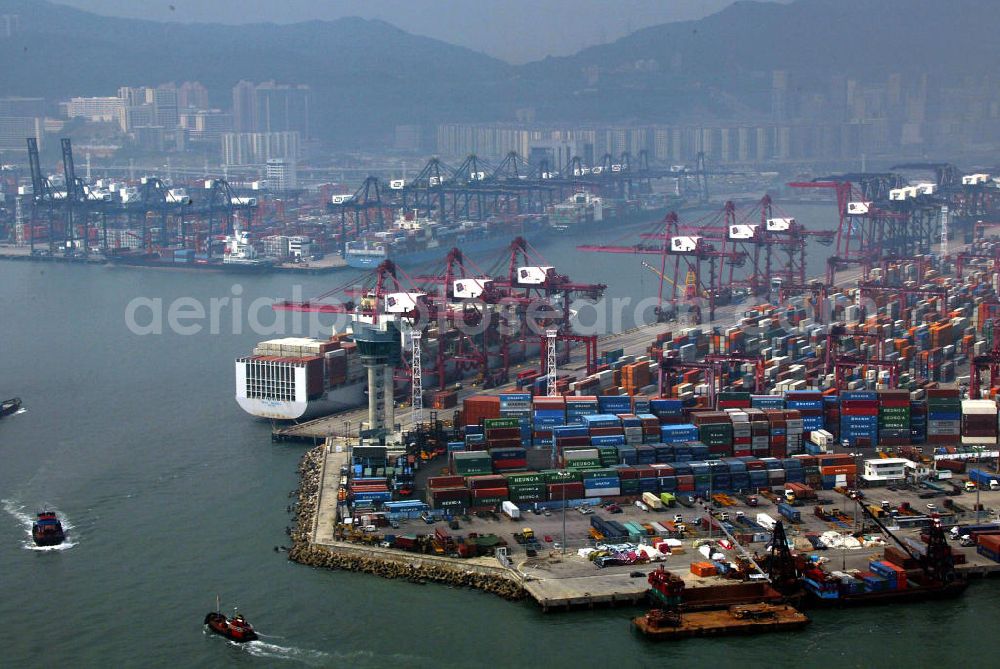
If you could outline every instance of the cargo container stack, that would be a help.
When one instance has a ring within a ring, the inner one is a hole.
[[[469,490],[466,486],[466,478],[461,475],[430,477],[427,483],[427,503],[434,509],[449,509],[458,513],[462,512],[468,507],[469,499]]]
[[[717,397],[717,407],[719,410],[732,409],[748,409],[752,407],[752,401],[750,392],[737,392],[731,391],[729,392],[720,392]]]
[[[803,427],[806,432],[825,428],[823,394],[819,391],[789,391],[785,397],[785,408],[799,410],[803,423]]]
[[[583,416],[601,413],[598,402],[598,397],[591,395],[581,395],[579,396],[567,396],[565,400],[566,420],[566,425],[583,425]]]
[[[486,447],[491,451],[498,449],[514,449],[522,446],[520,423],[520,419],[515,417],[507,418],[489,418],[483,420],[483,424]]]
[[[466,479],[470,492],[470,508],[474,510],[479,509],[495,509],[501,505],[503,501],[507,501],[509,494],[507,481],[505,477],[496,475],[470,477]]]
[[[733,434],[733,446],[732,455],[738,457],[751,455],[751,450],[753,437],[752,426],[750,419],[750,415],[746,410],[731,408],[725,410],[729,415],[732,424]]]
[[[909,392],[905,390],[879,390],[878,395],[878,445],[894,446],[907,445],[910,441],[910,399]]]
[[[519,422],[520,436],[523,445],[531,445],[532,429],[532,396],[528,393],[508,393],[499,395],[501,418],[517,418]]]
[[[712,482],[711,489],[715,491],[725,491],[733,489],[731,475],[729,467],[727,463],[721,460],[713,460],[708,463]]]
[[[833,435],[835,439],[840,439],[841,415],[841,399],[838,395],[832,394],[824,394],[823,401],[823,417],[824,429]]]
[[[599,468],[601,467],[600,455],[598,449],[594,448],[575,448],[566,450],[561,453],[560,460],[561,466],[567,469],[577,471]]]
[[[774,457],[761,458],[764,463],[768,476],[768,485],[774,487],[784,485],[786,480],[785,476],[785,472],[782,465],[782,460]]]
[[[486,449],[486,444],[484,431],[482,425],[467,425],[465,428],[464,450],[473,451]],[[449,452],[463,449],[456,448],[452,449],[450,447]]]
[[[621,465],[616,468],[619,479],[621,494],[624,496],[636,496],[640,494],[639,474],[640,470],[636,467]]]
[[[755,491],[769,486],[769,482],[767,469],[763,460],[756,458],[746,460],[750,489]]]
[[[506,475],[509,500],[518,506],[547,501],[547,487],[543,475],[537,472],[525,473],[512,473]]]
[[[632,398],[626,395],[603,395],[596,398],[598,403],[598,411],[592,413],[608,414],[615,415],[629,413],[632,411]]]
[[[910,443],[915,444],[922,444],[927,442],[928,418],[928,409],[926,400],[910,401]]]
[[[846,391],[841,393],[840,412],[840,439],[847,442],[853,447],[873,447],[877,444],[878,434],[878,405],[877,394],[873,391]]]
[[[959,389],[927,389],[927,406],[928,412],[927,443],[936,445],[941,444],[958,444],[961,439],[961,398]]]
[[[636,446],[644,443],[643,436],[643,425],[641,419],[634,414],[627,413],[617,414],[622,426],[625,444]]]
[[[711,489],[711,471],[707,462],[692,462],[688,464],[693,477],[693,491],[703,496],[707,494]]]
[[[683,409],[684,405],[682,400],[678,399],[654,399],[650,401],[650,412],[658,419],[661,424],[672,424],[683,423],[685,420]]]
[[[770,426],[767,415],[764,409],[756,408],[748,411],[751,429],[751,441],[749,453],[735,453],[733,454],[742,457],[751,456],[757,458],[767,456],[770,450],[770,439],[771,433]]]
[[[871,561],[869,564],[869,572],[884,580],[884,586],[879,583],[879,587],[883,587],[888,590],[902,590],[907,589],[908,585],[906,570],[895,564],[884,560],[882,561]]]
[[[534,397],[533,404],[533,414],[532,419],[533,441],[534,445],[553,445],[553,427],[566,425],[566,414],[565,397]]]
[[[647,360],[628,364],[621,365],[621,389],[629,395],[634,395],[644,391],[651,384],[651,377],[650,362]]]
[[[469,396],[463,400],[463,414],[462,419],[464,424],[476,426],[481,425],[483,420],[487,418],[500,418],[500,398],[496,396],[484,395]]]
[[[694,423],[698,429],[698,440],[707,445],[710,453],[714,458],[728,457],[733,455],[733,425],[727,413],[711,411],[694,415]]]
[[[773,409],[764,411],[768,421],[769,437],[769,449],[767,455],[770,457],[784,458],[787,454],[787,424],[784,410]]]
[[[353,477],[349,486],[349,493],[353,503],[366,502],[374,504],[381,504],[392,500],[392,494],[388,487],[387,479],[384,477]]]
[[[786,428],[786,455],[796,455],[804,452],[804,443],[805,421],[801,415],[801,411],[796,409],[786,409],[784,413]],[[774,457],[780,457],[776,453]]]
[[[616,497],[621,495],[621,489],[617,471],[612,469],[600,469],[596,470],[583,472],[582,477],[585,498],[610,497]]]
[[[487,451],[467,451],[465,452],[455,452],[450,455],[450,469],[452,474],[458,476],[472,476],[492,474],[492,459]]]
[[[805,470],[803,461],[799,458],[787,458],[782,460],[782,465],[785,472],[785,478],[786,484],[802,484],[805,488]]]
[[[606,436],[604,437],[595,437],[591,438],[591,443],[598,451],[601,467],[611,467],[619,464],[621,457],[621,453],[619,449],[625,446],[623,443],[624,437],[620,436]]]
[[[977,548],[977,553],[995,562],[1000,562],[1000,535],[995,535],[981,534],[976,538]]]
[[[733,490],[741,490],[746,491],[751,489],[751,484],[746,461],[738,458],[732,458],[725,461],[731,480],[731,486]]]
[[[585,448],[590,446],[590,438],[588,429],[583,425],[566,425],[552,427],[552,438],[554,442],[555,453],[560,454],[569,449]]]
[[[642,443],[650,443],[654,444],[659,443],[660,427],[660,423],[656,416],[651,413],[643,412],[636,410],[636,414],[640,421],[642,438]]]
[[[961,444],[969,446],[996,446],[998,434],[998,409],[995,400],[963,400],[961,404],[962,410],[962,433]]]
[[[525,447],[504,447],[502,448],[493,448],[489,450],[492,463],[493,471],[497,473],[517,471],[522,471],[527,469],[527,455]]]
[[[857,468],[852,456],[845,454],[828,454],[817,457],[820,470],[823,489],[831,489],[839,487],[854,487],[856,479]]]

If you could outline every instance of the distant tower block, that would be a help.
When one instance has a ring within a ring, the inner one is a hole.
[[[354,326],[354,340],[357,345],[361,361],[367,371],[368,381],[368,421],[370,430],[383,432],[390,431],[395,427],[393,370],[401,356],[401,334],[395,322],[386,322],[371,324],[355,321]]]

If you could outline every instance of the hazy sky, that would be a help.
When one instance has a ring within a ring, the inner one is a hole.
[[[62,3],[101,14],[157,20],[234,23],[261,22],[289,23],[314,19],[332,19],[348,16],[383,19],[405,30],[475,49],[514,63],[520,63],[553,55],[571,54],[586,46],[613,40],[640,28],[661,23],[699,18],[732,4],[733,0],[56,0]]]

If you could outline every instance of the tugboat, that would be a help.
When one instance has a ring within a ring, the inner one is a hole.
[[[217,600],[217,610],[209,613],[205,617],[204,623],[211,631],[239,644],[259,639],[257,634],[250,623],[246,621],[242,614],[237,614],[232,618],[227,618],[221,611]]]
[[[20,410],[22,406],[22,400],[16,397],[0,402],[0,418],[13,414]]]
[[[32,527],[32,538],[37,546],[54,546],[62,544],[65,540],[65,533],[61,524],[54,512],[46,511],[37,513],[37,518]]]

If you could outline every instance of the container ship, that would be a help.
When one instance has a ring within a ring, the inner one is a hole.
[[[546,216],[529,215],[494,216],[484,221],[462,221],[443,225],[433,219],[400,212],[390,230],[372,233],[346,244],[344,259],[349,267],[371,269],[388,259],[398,262],[415,263],[430,261],[439,258],[444,250],[457,246],[462,248],[467,254],[502,248],[518,235],[538,239],[551,231]]]
[[[335,335],[324,341],[311,338],[285,338],[261,342],[255,348],[252,355],[239,358],[235,360],[236,401],[243,410],[254,416],[275,420],[295,420],[354,408],[362,404],[364,398],[365,374],[356,346],[346,335]]]
[[[647,195],[641,200],[612,199],[596,196],[586,190],[574,194],[564,201],[550,206],[547,211],[551,228],[555,231],[561,233],[597,227],[612,221],[620,224],[633,219],[637,222],[647,222],[663,216],[671,209],[678,209],[684,203],[681,198],[659,193]]]
[[[235,228],[233,235],[227,235],[223,241],[223,257],[209,257],[205,254],[196,253],[193,249],[160,249],[143,252],[139,252],[123,249],[108,256],[108,260],[114,264],[136,266],[150,266],[181,269],[195,269],[250,273],[265,272],[272,270],[276,262],[275,258],[261,257],[251,242],[248,231]]]

